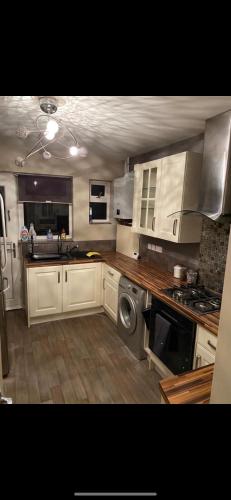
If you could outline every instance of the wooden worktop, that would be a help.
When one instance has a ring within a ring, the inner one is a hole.
[[[102,259],[73,259],[73,260],[33,262],[29,259],[25,259],[25,267],[35,267],[47,265],[64,265],[102,261],[102,260],[119,271],[129,279],[138,285],[144,288],[161,300],[168,304],[174,309],[197,322],[216,335],[218,334],[219,316],[220,318],[219,312],[202,315],[193,311],[169,297],[161,290],[186,283],[173,277],[171,273],[164,271],[156,265],[149,263],[142,259],[138,260],[133,259],[117,252],[101,252]]]
[[[160,392],[165,402],[169,404],[205,404],[209,403],[210,398],[212,381],[214,368],[214,364],[211,364],[192,371],[171,377],[165,379],[159,382]]]
[[[171,273],[164,271],[158,267],[143,260],[135,260],[119,253],[115,252],[105,252],[103,255],[106,262],[113,267],[121,272],[126,277],[140,286],[148,290],[158,298],[171,306],[171,307],[197,322],[216,335],[218,334],[218,330],[220,313],[216,312],[208,314],[200,314],[191,310],[186,306],[177,302],[170,297],[167,296],[162,290],[166,288],[170,288],[174,286],[178,286],[181,284],[185,284],[185,282],[173,277]]]
[[[43,260],[33,261],[29,258],[25,257],[24,260],[24,264],[26,268],[40,267],[49,266],[55,266],[77,264],[93,262],[101,262],[105,260],[102,258],[87,258],[89,257],[78,259],[74,259],[76,258],[65,260]]]

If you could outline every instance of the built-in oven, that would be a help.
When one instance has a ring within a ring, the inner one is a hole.
[[[149,329],[149,347],[154,354],[165,364],[172,373],[179,374],[191,370],[193,367],[193,363],[196,329],[196,323],[173,309],[165,303],[154,297],[152,297],[152,302],[150,314]]]

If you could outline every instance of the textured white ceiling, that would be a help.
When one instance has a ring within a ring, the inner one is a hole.
[[[111,157],[118,160],[154,149],[198,134],[204,130],[205,119],[231,108],[231,96],[57,96],[59,105],[56,116],[64,121],[76,135],[80,142],[93,152],[100,155]],[[37,96],[0,96],[0,134],[14,137],[18,125],[33,126],[33,120],[41,113]]]

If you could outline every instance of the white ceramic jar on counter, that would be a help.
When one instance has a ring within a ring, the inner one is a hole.
[[[174,270],[173,274],[175,278],[182,279],[184,279],[186,271],[186,267],[181,266],[179,265],[175,265],[173,269]]]

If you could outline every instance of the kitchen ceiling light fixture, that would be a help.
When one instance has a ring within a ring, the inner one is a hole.
[[[57,111],[58,107],[57,100],[52,97],[40,97],[39,100],[40,107],[44,114],[38,116],[35,121],[35,129],[31,130],[27,129],[25,126],[21,126],[17,129],[16,133],[18,137],[25,139],[32,134],[39,134],[39,136],[29,153],[23,158],[18,156],[15,162],[17,166],[24,167],[26,161],[32,156],[37,153],[42,152],[43,158],[48,161],[50,158],[61,159],[65,160],[74,157],[79,158],[83,158],[87,156],[87,148],[79,146],[78,141],[71,131],[60,119],[54,118],[53,114]]]

